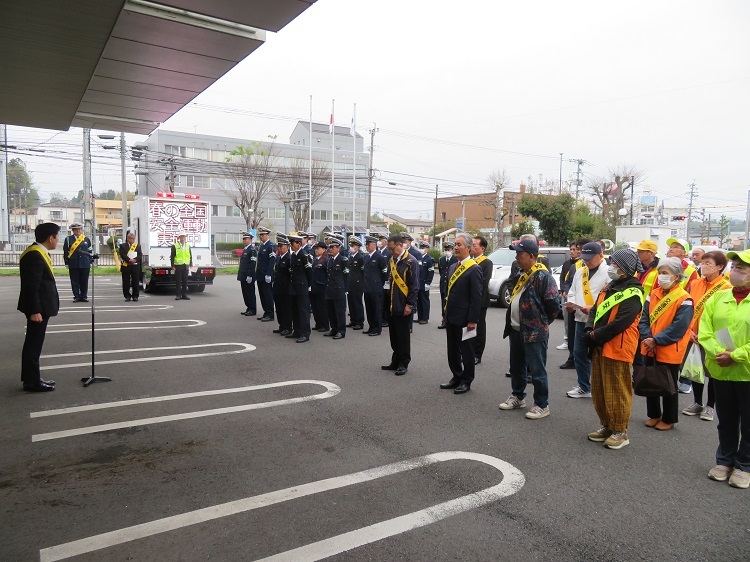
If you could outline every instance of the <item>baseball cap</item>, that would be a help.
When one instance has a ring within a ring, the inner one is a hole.
[[[750,249],[749,249],[738,252],[731,251],[727,253],[727,258],[731,260],[738,259],[749,265],[750,265]]]
[[[597,242],[589,242],[583,246],[581,252],[581,256],[584,260],[592,258],[603,253],[602,248]]]
[[[525,252],[535,256],[539,255],[539,247],[537,243],[529,239],[521,240],[509,246],[510,250]]]
[[[658,247],[657,243],[651,240],[642,240],[638,245],[636,249],[644,251],[649,251],[655,253],[658,251]]]
[[[667,245],[670,246],[675,243],[679,244],[686,252],[690,251],[690,245],[685,239],[675,238],[669,238],[667,241]]]

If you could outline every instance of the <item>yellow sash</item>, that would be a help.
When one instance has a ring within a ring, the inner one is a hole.
[[[403,279],[398,272],[396,266],[395,260],[391,256],[390,263],[391,275],[397,287],[398,287],[405,297],[408,296],[408,287]],[[402,255],[402,260],[407,253],[408,255],[408,249]]]
[[[518,280],[515,285],[510,298],[511,302],[520,292],[524,288],[526,284],[533,274],[537,272],[542,270],[547,271],[547,268],[543,264],[539,263],[535,263],[527,274],[525,271]]]
[[[591,292],[589,280],[589,270],[588,266],[582,268],[582,288],[584,300],[586,305],[590,307],[594,304],[594,300]]]
[[[69,248],[68,254],[67,258],[71,258],[74,253],[80,244],[84,241],[85,237],[85,235],[81,234],[74,242]]]
[[[480,264],[488,258],[484,255],[482,255],[480,256],[474,260],[478,266],[479,263]]]
[[[36,244],[32,244],[20,255],[19,262],[27,253],[35,251],[42,255],[44,260],[47,265],[51,275],[54,277],[51,260],[50,256],[40,246]]]
[[[128,253],[136,251],[137,243],[132,243],[129,248]],[[121,267],[126,267],[129,265],[129,261],[123,261],[121,265],[123,266]]]
[[[707,291],[695,305],[694,312],[694,317],[698,317],[702,314],[702,309],[707,301],[712,295],[721,290],[729,289],[731,286],[725,279],[721,278],[711,289]]]
[[[447,291],[445,301],[445,305],[444,310],[446,309],[449,297],[452,287],[455,283],[466,270],[475,265],[477,265],[477,261],[472,258],[467,259],[459,265],[449,279]]]
[[[663,298],[659,303],[654,311],[650,313],[649,318],[650,323],[652,326],[661,315],[673,305],[674,305],[679,298],[687,294],[681,287],[677,287],[677,289],[672,289],[669,293],[665,294]]]
[[[645,295],[649,295],[658,276],[658,269],[654,268],[647,273],[643,280],[643,286]]]
[[[584,263],[582,259],[578,259],[575,263],[575,268],[576,270],[580,269],[583,265]]]
[[[623,291],[619,291],[611,295],[598,305],[595,316],[595,323],[612,307],[629,298],[637,297],[642,300],[643,294],[641,288],[634,287],[630,287]]]

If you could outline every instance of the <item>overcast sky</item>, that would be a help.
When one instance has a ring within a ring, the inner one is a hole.
[[[515,187],[529,176],[558,180],[561,151],[564,182],[576,171],[569,159],[585,159],[584,179],[605,175],[610,168],[629,164],[643,171],[644,179],[636,188],[649,189],[669,206],[687,205],[687,185],[695,180],[699,196],[695,206],[714,213],[744,218],[750,179],[750,119],[747,107],[750,97],[750,2],[739,0],[630,1],[626,2],[529,0],[525,2],[414,0],[320,0],[190,104],[162,126],[166,129],[254,139],[275,135],[285,143],[298,119],[308,120],[311,94],[314,120],[328,122],[334,97],[336,124],[348,125],[356,102],[358,130],[369,146],[369,130],[376,124],[374,167],[381,180],[375,182],[373,210],[431,218],[436,183],[443,194],[484,192],[490,172],[505,168]],[[73,196],[81,186],[81,165],[45,156],[27,159],[35,182],[43,193],[60,191]],[[9,144],[36,143],[39,148],[74,150],[82,142],[80,129],[66,133],[9,127]],[[120,189],[117,153],[94,149],[102,155],[94,165],[94,190]],[[144,139],[128,135],[128,143]]]

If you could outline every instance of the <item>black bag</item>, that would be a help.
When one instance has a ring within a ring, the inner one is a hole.
[[[644,357],[645,365],[638,365],[634,367],[633,376],[633,391],[636,395],[645,397],[670,396],[676,393],[675,383],[668,365],[657,365],[653,357]]]

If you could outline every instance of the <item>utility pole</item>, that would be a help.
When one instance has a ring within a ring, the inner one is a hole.
[[[631,193],[630,208],[629,225],[633,225],[633,210],[634,188],[634,176],[631,176]]]
[[[748,239],[750,232],[750,190],[748,190],[748,198],[746,212],[746,219],[745,236],[744,249],[750,249],[750,245],[748,243]]]
[[[563,157],[563,153],[559,153],[560,155],[559,179],[558,195],[562,195],[562,175]]]
[[[435,245],[436,239],[436,217],[437,213],[438,191],[440,185],[436,184],[435,189],[434,214],[433,212],[433,228],[432,247],[436,246]]]
[[[575,198],[577,202],[579,198],[579,190],[582,183],[580,178],[581,174],[581,167],[588,162],[582,159],[581,159],[570,159],[569,162],[577,164],[576,179],[576,183]]]
[[[690,242],[690,230],[692,215],[693,205],[693,201],[697,196],[695,181],[693,180],[692,184],[687,184],[690,189],[689,196],[689,208],[687,217],[686,232],[686,238],[689,244]]]
[[[371,214],[372,192],[372,182],[374,174],[373,166],[374,150],[374,139],[375,133],[379,130],[373,123],[373,128],[369,130],[371,136],[369,164],[368,177],[368,195],[367,214],[366,227],[369,235],[371,224]]]
[[[125,241],[128,224],[127,193],[125,167],[125,153],[126,149],[124,132],[121,132],[120,137],[120,149],[121,171],[122,206],[122,240]]]
[[[95,215],[92,197],[91,174],[90,139],[91,130],[86,127],[83,131],[83,223],[89,223],[90,231],[93,238],[95,235]]]
[[[8,152],[7,126],[0,123],[0,127],[2,146],[2,156],[0,159],[0,242],[11,244],[10,250],[13,250],[12,245],[12,238],[10,222],[10,197],[7,180]]]

